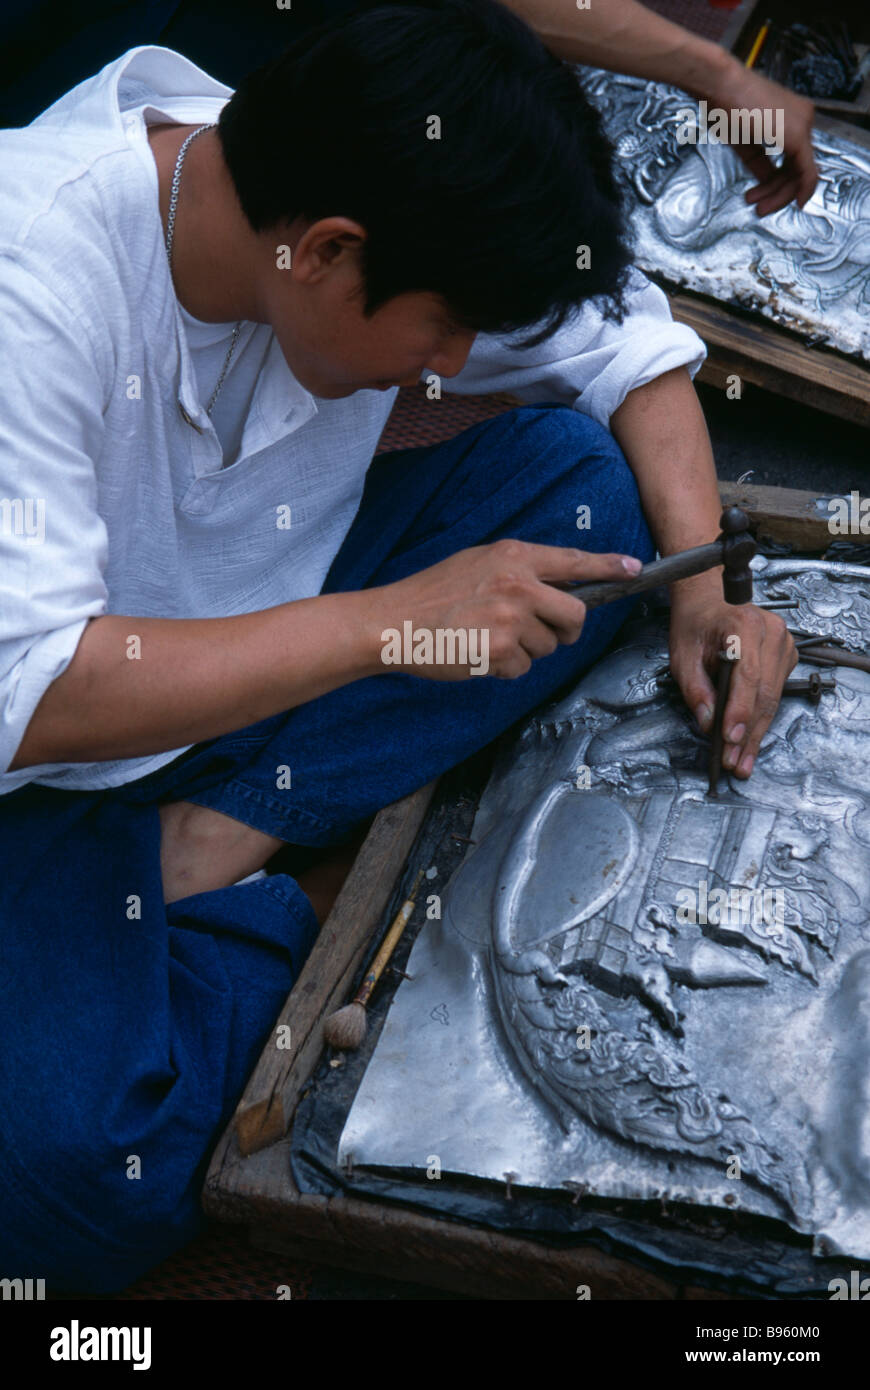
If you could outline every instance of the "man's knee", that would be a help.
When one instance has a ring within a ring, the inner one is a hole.
[[[589,416],[565,406],[538,405],[518,408],[514,413],[525,457],[546,473],[551,482],[550,510],[557,529],[550,543],[576,546],[601,553],[625,551],[647,562],[655,556],[655,547],[644,515],[636,478],[617,440],[605,427]]]

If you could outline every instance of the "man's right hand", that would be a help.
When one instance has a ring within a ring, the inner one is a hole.
[[[361,678],[400,669],[435,679],[456,680],[487,673],[511,678],[526,673],[533,659],[551,653],[560,642],[576,642],[586,617],[583,602],[555,586],[586,580],[626,577],[622,557],[506,540],[459,553],[425,571],[382,588],[301,599],[253,613],[222,618],[163,619],[107,614],[91,619],[66,670],[45,690],[10,766],[10,771],[33,766],[139,757],[178,749],[243,728]],[[464,664],[386,663],[384,631],[393,627],[403,639],[405,621],[415,630],[473,632],[487,644],[471,649]]]
[[[641,561],[616,554],[598,554],[506,538],[488,545],[468,549],[405,579],[369,592],[373,605],[372,615],[381,626],[383,669],[400,671],[436,680],[461,680],[478,673],[513,679],[526,673],[535,659],[551,654],[559,645],[577,642],[587,613],[583,601],[558,586],[593,580],[620,580],[639,572]],[[465,644],[446,634],[465,634]],[[466,652],[472,659],[457,659]]]

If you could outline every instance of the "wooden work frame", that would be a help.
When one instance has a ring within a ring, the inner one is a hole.
[[[799,336],[755,314],[739,311],[720,302],[668,286],[663,280],[674,319],[695,329],[709,351],[696,380],[724,389],[738,376],[742,384],[750,384],[864,427],[870,426],[870,371],[868,367],[833,350],[811,346]]]
[[[232,1119],[214,1151],[203,1192],[204,1209],[211,1217],[245,1227],[254,1244],[300,1259],[447,1289],[475,1298],[576,1299],[578,1285],[588,1285],[595,1299],[719,1299],[728,1295],[667,1278],[581,1241],[566,1247],[506,1234],[376,1200],[300,1193],[290,1173],[290,1139],[296,1107],[323,1055],[323,1020],[345,1001],[372,945],[372,939],[398,889],[433,799],[433,783],[378,813],[343,888],[280,1015]],[[747,510],[759,533],[806,551],[822,551],[831,543],[824,498],[812,493],[737,484],[720,485],[723,504],[737,502]],[[277,1047],[278,1029],[290,1026],[292,1047]]]
[[[245,1227],[252,1243],[290,1257],[454,1291],[475,1298],[577,1299],[578,1285],[588,1285],[594,1298],[633,1299],[721,1298],[725,1295],[672,1282],[631,1262],[606,1254],[586,1243],[561,1248],[378,1201],[300,1193],[290,1173],[290,1139],[296,1106],[323,1053],[323,1019],[345,1000],[396,887],[433,798],[436,784],[430,784],[379,813],[299,979],[291,992],[232,1119],[213,1154],[203,1192],[203,1208],[211,1217]],[[278,1028],[291,1027],[292,1049],[277,1048]]]

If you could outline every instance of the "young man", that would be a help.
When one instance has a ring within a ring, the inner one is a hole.
[[[711,539],[720,510],[709,442],[690,378],[704,351],[692,332],[671,322],[663,295],[631,270],[606,145],[573,77],[510,12],[482,0],[377,9],[308,35],[234,95],[167,49],[134,50],[73,91],[26,129],[2,136],[0,425],[0,493],[5,499],[0,620],[0,910],[4,956],[0,1129],[1,1273],[95,1292],[120,1287],[197,1230],[203,1168],[318,928],[316,889],[283,872],[240,885],[281,846],[339,845],[375,811],[478,749],[582,671],[611,640],[629,605],[586,610],[562,585],[630,573],[641,561]],[[744,657],[726,716],[727,766],[746,777],[795,655],[778,617],[726,606],[717,571],[673,587],[672,670],[704,728],[714,700],[708,669],[728,634],[741,635]],[[439,446],[371,458],[399,383],[420,380],[462,391],[511,390],[532,403]],[[488,663],[384,664],[387,634],[473,633]]]

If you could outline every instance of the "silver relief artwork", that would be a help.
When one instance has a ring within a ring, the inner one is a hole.
[[[675,87],[582,67],[579,72],[587,93],[602,112],[606,128],[615,147],[618,172],[631,191],[637,264],[679,285],[753,309],[783,325],[847,353],[870,359],[870,149],[856,141],[816,129],[813,140],[820,178],[813,196],[802,210],[795,202],[761,220],[743,196],[756,181],[727,145],[713,142],[717,127],[707,129],[707,142],[686,143],[687,113],[698,105]]]
[[[362,1167],[425,1171],[436,1157],[443,1171],[526,1187],[587,1192],[604,1197],[676,1201],[763,1214],[815,1237],[817,1252],[870,1257],[870,676],[841,666],[819,704],[786,693],[749,781],[723,778],[717,799],[707,796],[707,747],[668,676],[665,614],[658,613],[625,629],[621,645],[584,676],[570,695],[528,724],[494,770],[477,811],[470,852],[444,892],[442,918],[424,923],[342,1133],[338,1160]],[[861,568],[822,561],[756,560],[756,595],[794,599],[792,627],[870,648],[870,575]]]

